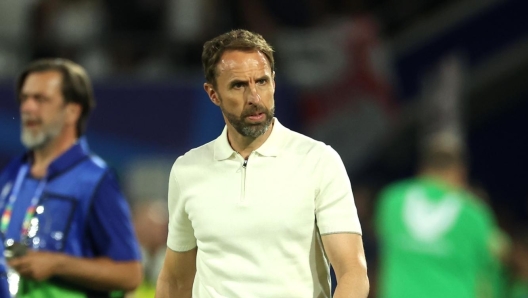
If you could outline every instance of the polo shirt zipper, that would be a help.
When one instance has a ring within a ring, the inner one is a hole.
[[[242,184],[241,197],[241,202],[244,202],[245,200],[245,193],[246,175],[246,168],[248,163],[248,159],[244,159],[244,161],[242,167],[242,181],[241,186]]]

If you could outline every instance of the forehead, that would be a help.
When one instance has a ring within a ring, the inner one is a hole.
[[[59,71],[51,70],[49,71],[42,71],[29,73],[26,77],[21,91],[24,92],[46,92],[59,91],[62,83],[62,75]]]
[[[236,50],[231,50],[223,53],[218,64],[218,77],[227,76],[231,77],[234,76],[244,76],[255,73],[271,75],[271,66],[266,56],[259,51],[249,51],[251,52]]]

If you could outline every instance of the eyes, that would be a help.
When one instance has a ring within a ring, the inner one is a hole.
[[[235,81],[230,84],[231,89],[233,89],[237,90],[242,89],[248,86],[250,82],[246,81]],[[269,83],[269,79],[267,78],[260,78],[255,81],[255,84],[258,86],[264,86],[268,84]]]
[[[264,79],[260,79],[256,81],[257,85],[264,85],[268,83],[268,79],[266,78],[262,78]]]
[[[38,94],[31,96],[23,94],[21,96],[20,94],[19,100],[20,104],[24,103],[25,102],[29,99],[31,99],[40,104],[41,103],[48,102],[49,100],[49,98],[45,96]]]
[[[247,85],[247,83],[237,82],[232,84],[232,89],[240,89],[246,85]]]

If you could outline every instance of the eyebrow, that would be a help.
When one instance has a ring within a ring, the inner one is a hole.
[[[229,87],[231,88],[238,84],[242,84],[247,85],[248,81],[246,80],[242,80],[236,79],[234,80],[229,83]]]
[[[45,96],[42,93],[38,92],[30,93],[32,92],[21,92],[18,97],[19,97],[19,99],[29,98],[28,97],[42,98]]]
[[[232,87],[237,84],[248,84],[248,80],[245,80],[235,79],[229,83],[229,86]],[[265,80],[269,81],[270,80],[270,76],[266,75],[264,75],[254,80],[256,81]]]
[[[267,75],[264,75],[256,79],[256,81],[263,80],[264,79],[269,81],[270,79],[271,78]]]

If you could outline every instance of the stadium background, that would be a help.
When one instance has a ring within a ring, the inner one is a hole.
[[[389,182],[413,175],[418,145],[424,134],[438,119],[424,116],[437,109],[460,112],[459,117],[443,121],[455,127],[467,144],[470,160],[472,181],[485,193],[505,230],[527,223],[528,190],[526,186],[528,159],[527,119],[528,115],[528,24],[524,12],[528,11],[528,2],[520,0],[463,0],[459,1],[419,0],[401,2],[393,0],[359,1],[333,1],[301,0],[297,1],[123,0],[5,0],[0,3],[0,168],[24,149],[19,143],[20,121],[13,90],[16,73],[32,59],[42,57],[65,57],[75,60],[87,68],[93,80],[98,105],[90,120],[87,136],[92,148],[115,169],[133,206],[152,201],[164,202],[169,169],[174,159],[189,149],[214,139],[223,128],[223,120],[217,108],[211,104],[202,89],[203,77],[200,67],[201,46],[205,40],[234,28],[245,28],[259,32],[275,46],[277,62],[277,116],[286,126],[330,144],[341,154],[349,173],[364,226],[369,232],[371,210],[377,191]],[[429,99],[449,96],[458,109],[451,109]],[[375,239],[366,242],[367,257],[375,262]]]

